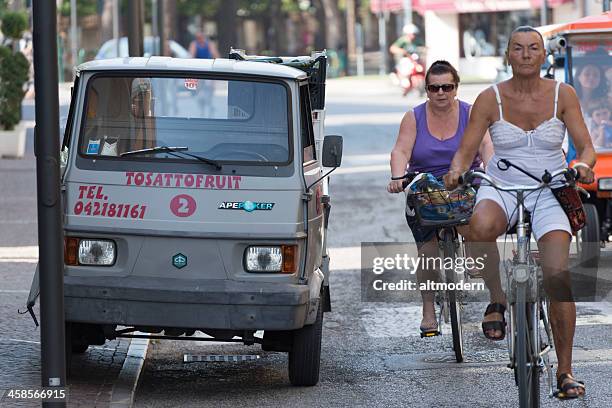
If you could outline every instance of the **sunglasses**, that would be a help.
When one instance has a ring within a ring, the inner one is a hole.
[[[443,84],[439,85],[435,84],[430,84],[428,85],[427,86],[427,90],[432,93],[437,93],[441,89],[446,93],[453,91],[455,88],[455,84]]]

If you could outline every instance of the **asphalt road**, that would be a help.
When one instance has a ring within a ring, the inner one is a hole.
[[[137,392],[135,406],[143,407],[317,406],[351,406],[386,407],[394,406],[485,407],[518,407],[517,392],[511,371],[507,368],[506,343],[486,341],[480,331],[480,320],[486,303],[468,303],[464,311],[466,363],[452,363],[452,344],[448,335],[427,339],[419,338],[420,307],[414,303],[370,303],[360,301],[360,244],[364,241],[396,242],[413,239],[403,219],[403,196],[387,194],[385,189],[388,178],[388,154],[393,145],[403,113],[419,101],[413,97],[404,98],[384,79],[341,79],[328,82],[326,134],[340,134],[345,137],[343,167],[333,175],[331,183],[332,207],[329,235],[332,269],[331,278],[332,312],[325,315],[320,384],[309,388],[296,388],[289,385],[286,369],[286,354],[262,352],[258,346],[169,341],[152,343]],[[543,398],[543,407],[601,407],[612,406],[609,382],[612,372],[612,305],[608,302],[578,304],[579,317],[574,346],[575,375],[587,382],[587,398],[560,404],[556,399]],[[257,361],[238,363],[183,363],[183,354],[251,354],[261,356]],[[472,102],[482,85],[467,85],[460,88],[459,97]],[[606,252],[603,262],[608,271],[612,261],[612,254]]]

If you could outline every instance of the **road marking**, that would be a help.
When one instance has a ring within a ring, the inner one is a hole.
[[[398,130],[401,121],[406,112],[400,111],[396,112],[379,112],[375,113],[343,114],[336,114],[326,115],[325,122],[325,126],[342,126],[367,125],[396,125]]]
[[[6,290],[0,289],[0,293],[20,293],[18,294],[25,293],[29,293],[29,290]]]
[[[385,172],[390,172],[389,164],[382,165],[374,165],[364,166],[342,167],[335,171],[335,174],[351,174],[358,173]]]
[[[359,270],[361,267],[361,248],[358,246],[349,247],[331,248],[328,249],[330,258],[330,270],[351,270],[355,269]]]
[[[38,263],[38,246],[12,246],[10,247],[0,247],[0,263]]]
[[[38,222],[35,220],[8,220],[0,219],[0,224],[4,224],[21,225],[26,225],[35,224]]]
[[[13,342],[23,343],[32,344],[36,344],[40,345],[40,342],[36,341],[23,340],[19,339],[1,338],[0,339],[0,343],[4,341]]]
[[[135,393],[143,366],[147,354],[149,343],[149,339],[136,338],[132,338],[128,349],[127,354],[117,380],[112,389],[110,407],[113,408],[128,408],[133,406]],[[146,334],[136,332],[133,334]]]
[[[29,263],[34,264],[38,263],[38,258],[0,258],[0,263]]]
[[[38,246],[6,246],[4,247],[0,247],[0,258],[38,258]]]

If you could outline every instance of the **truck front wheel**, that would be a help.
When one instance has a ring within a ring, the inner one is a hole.
[[[317,384],[319,379],[322,331],[323,319],[323,300],[322,296],[318,307],[316,320],[313,324],[294,331],[293,336],[293,344],[288,357],[288,366],[289,378],[292,385],[297,386],[313,386]]]

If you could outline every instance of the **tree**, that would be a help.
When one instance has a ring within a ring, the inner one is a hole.
[[[226,56],[229,51],[230,47],[238,47],[237,41],[236,22],[236,17],[238,9],[238,4],[237,0],[225,0],[222,7],[218,8],[216,16],[217,29],[218,39],[217,38],[219,53]]]
[[[338,5],[338,0],[321,0],[324,9],[326,21],[325,20],[326,32],[326,45],[328,48],[337,50],[341,45],[343,37],[343,28],[344,26],[342,17]]]
[[[113,37],[113,0],[104,0],[103,3],[101,21],[101,44]]]
[[[4,12],[2,16],[2,31],[6,38],[4,45],[0,46],[0,127],[6,130],[11,130],[21,121],[21,104],[25,94],[23,87],[28,80],[29,62],[25,56],[18,49],[18,42],[28,25],[27,14],[19,12]]]

